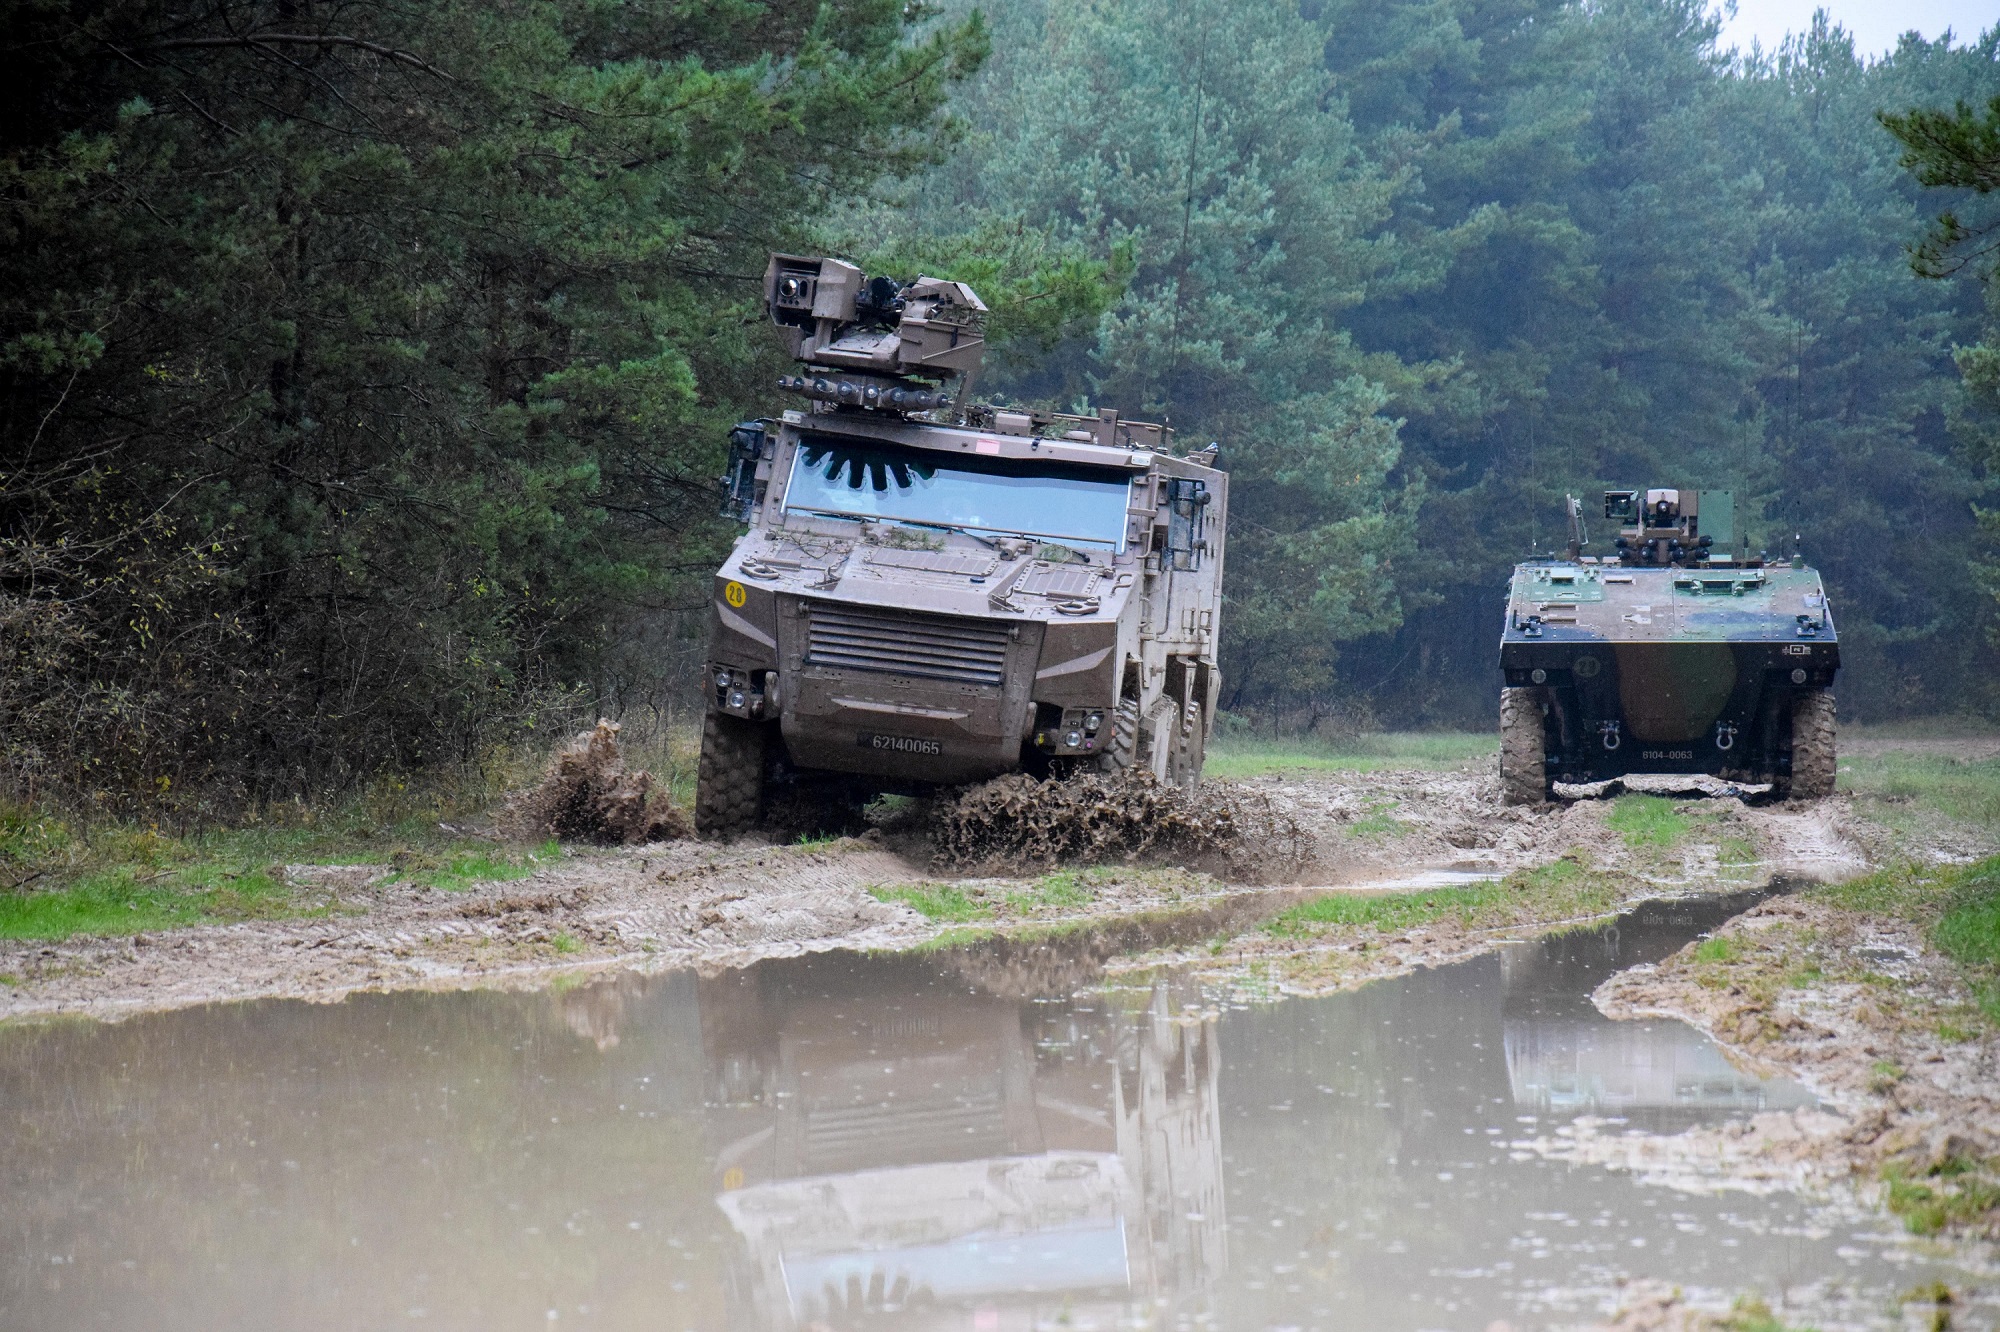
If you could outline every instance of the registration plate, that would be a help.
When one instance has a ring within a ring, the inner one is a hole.
[[[942,753],[942,743],[937,739],[870,733],[858,734],[858,747],[879,751],[926,755],[937,755]]]

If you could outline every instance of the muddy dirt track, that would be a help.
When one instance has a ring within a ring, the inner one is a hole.
[[[1599,800],[1527,810],[1502,807],[1497,778],[1481,763],[1456,772],[1388,771],[1260,778],[1241,788],[1307,832],[1308,855],[1226,866],[1228,877],[1170,869],[1099,872],[1091,877],[1087,904],[1039,902],[1031,877],[958,877],[938,871],[920,834],[879,833],[810,846],[744,841],[725,846],[683,841],[611,850],[583,849],[525,879],[452,892],[392,881],[388,867],[286,866],[288,881],[320,896],[322,915],[53,944],[0,942],[0,1019],[67,1013],[102,1018],[222,1000],[275,996],[331,1001],[358,990],[534,985],[557,973],[625,966],[721,968],[824,948],[901,948],[927,942],[949,927],[869,891],[948,883],[979,911],[979,925],[1035,925],[1204,906],[1252,893],[1407,884],[1432,870],[1496,874],[1547,863],[1573,850],[1649,889],[1681,892],[1742,885],[1745,876],[1784,873],[1824,879],[1852,875],[1888,853],[1884,835],[1857,819],[1844,796],[1812,804],[1747,804],[1735,798],[1702,799],[1700,828],[1666,862],[1636,856],[1604,825],[1609,805]],[[1406,966],[1438,959],[1420,945],[1404,950]],[[1949,843],[1932,848],[1941,856],[1964,856],[1980,848]]]

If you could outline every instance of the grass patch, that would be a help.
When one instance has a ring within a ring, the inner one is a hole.
[[[1365,807],[1362,816],[1349,823],[1346,830],[1348,836],[1365,840],[1380,840],[1400,836],[1409,831],[1409,825],[1394,816],[1393,812],[1399,803],[1391,799],[1371,801]]]
[[[1841,909],[1904,920],[1923,926],[1938,950],[1957,964],[1978,1008],[1990,1022],[2000,1023],[2000,855],[1964,865],[1899,865],[1840,884],[1818,886],[1807,891]]]
[[[492,846],[463,847],[446,851],[441,855],[400,850],[391,854],[392,882],[406,882],[448,891],[462,891],[480,882],[511,881],[526,877],[542,865],[561,859],[560,844],[552,839],[529,853],[511,854]]]
[[[551,941],[552,947],[558,954],[569,955],[580,951],[583,943],[572,933],[565,930],[556,934]]]
[[[1842,758],[1838,787],[1877,805],[1912,805],[1937,812],[1955,820],[1989,825],[2000,824],[2000,758],[1968,760],[1947,755],[1891,751]]]
[[[2000,1185],[1988,1176],[1996,1163],[1983,1163],[1963,1157],[1949,1157],[1919,1175],[1912,1175],[1902,1163],[1892,1163],[1883,1170],[1887,1205],[1911,1233],[1922,1236],[1936,1235],[1948,1229],[1984,1223],[2000,1208]]]
[[[1629,793],[1617,797],[1606,819],[1607,826],[1620,835],[1628,847],[1634,850],[1671,848],[1688,831],[1689,823],[1682,813],[1681,802],[1660,796],[1638,793]]]
[[[59,940],[76,935],[121,935],[195,924],[313,914],[270,869],[236,873],[210,862],[170,871],[152,871],[129,865],[89,874],[64,889],[0,895],[0,938]]]
[[[1264,927],[1278,936],[1305,937],[1332,929],[1356,929],[1392,934],[1447,919],[1472,928],[1489,928],[1607,913],[1622,897],[1620,881],[1589,870],[1578,857],[1568,856],[1550,865],[1513,873],[1495,882],[1388,894],[1330,894],[1291,906]]]
[[[1718,865],[1728,869],[1740,869],[1754,867],[1758,862],[1756,847],[1748,838],[1738,835],[1728,835],[1721,838],[1718,844]]]
[[[1049,874],[1036,880],[1023,892],[1008,894],[1005,899],[1008,906],[1018,912],[1030,912],[1043,909],[1070,910],[1088,906],[1096,899],[1095,880],[1098,876],[1092,871],[1065,870]]]
[[[1793,1329],[1773,1314],[1767,1303],[1756,1297],[1742,1297],[1735,1301],[1730,1311],[1716,1322],[1715,1326],[1725,1332],[1810,1332],[1810,1329]]]
[[[175,835],[154,826],[74,823],[48,813],[0,805],[0,937],[56,941],[76,935],[120,935],[202,924],[329,914],[335,907],[327,892],[296,882],[286,867],[390,864],[397,879],[451,889],[483,880],[520,878],[560,852],[553,842],[526,853],[452,833],[428,813],[385,823],[369,822],[376,805],[359,801],[341,812],[288,824],[261,823]]]
[[[947,883],[921,883],[913,885],[871,886],[866,890],[878,901],[908,906],[932,921],[954,923],[990,919],[994,913],[991,906],[967,893],[961,886]]]
[[[1736,960],[1745,952],[1741,941],[1732,937],[1712,937],[1701,941],[1693,949],[1694,960],[1698,963],[1728,963]]]
[[[1217,735],[1208,748],[1203,775],[1213,779],[1232,780],[1290,772],[1367,772],[1398,769],[1451,770],[1496,756],[1498,741],[1494,735],[1453,732],[1399,732],[1362,735],[1336,740],[1305,736],[1286,738]]]

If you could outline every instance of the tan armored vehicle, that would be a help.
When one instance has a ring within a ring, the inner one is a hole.
[[[733,430],[724,511],[750,526],[716,575],[696,819],[704,835],[727,835],[755,824],[769,790],[809,781],[860,795],[982,780],[1011,771],[1148,768],[1160,779],[1191,788],[1198,780],[1219,689],[1216,655],[1228,492],[1212,447],[1187,458],[1172,456],[1171,430],[1102,411],[1091,417],[970,405],[967,391],[982,359],[985,307],[966,285],[926,278],[899,284],[837,260],[774,255],[766,275],[767,308],[805,370],[778,383],[805,400],[801,408]]]

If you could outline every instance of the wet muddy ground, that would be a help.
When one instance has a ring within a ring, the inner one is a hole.
[[[1034,874],[969,876],[937,868],[923,837],[907,832],[798,845],[741,842],[725,847],[692,841],[577,852],[526,879],[450,891],[392,880],[390,866],[285,866],[286,880],[319,895],[320,915],[57,943],[0,939],[0,1019],[70,1013],[104,1018],[223,999],[278,997],[330,999],[369,989],[543,984],[553,974],[603,967],[733,966],[825,948],[905,948],[969,924],[1049,926],[1131,912],[1181,908],[1258,890],[1394,886],[1437,870],[1491,875],[1541,865],[1579,848],[1607,872],[1628,873],[1637,888],[1702,889],[1776,871],[1837,878],[1866,868],[1871,833],[1840,798],[1809,805],[1751,805],[1735,799],[1706,800],[1700,832],[1666,859],[1632,852],[1606,825],[1604,801],[1521,810],[1501,807],[1497,780],[1483,764],[1458,772],[1389,771],[1261,778],[1241,786],[1304,833],[1305,856],[1292,843],[1261,861],[1250,846],[1217,874],[1178,869],[1116,869],[1093,875],[1075,893],[1038,893]],[[893,899],[898,888],[955,887],[977,907],[972,920],[934,920]]]
[[[1657,1187],[1637,1173],[1560,1157],[1542,1144],[1575,1125],[1634,1142],[1817,1105],[1809,1087],[1740,1068],[1695,1028],[1670,1019],[1609,1020],[1589,997],[1608,977],[1662,958],[1747,905],[1744,897],[1652,905],[1612,924],[1317,998],[1252,1005],[1186,974],[1106,978],[1099,959],[1183,942],[1228,920],[1122,925],[1123,938],[1081,932],[1031,948],[1003,939],[918,954],[821,953],[731,969],[603,976],[535,992],[369,993],[332,1005],[276,1000],[202,1006],[115,1022],[0,1026],[0,1215],[9,1238],[0,1270],[0,1326],[180,1329],[597,1326],[617,1328],[1513,1328],[1593,1324],[1655,1287],[1716,1309],[1754,1293],[1796,1327],[1902,1327],[1899,1294],[1933,1279],[1974,1290],[1979,1274],[1839,1195]],[[1961,1300],[1959,1328],[1992,1325],[1991,1305]]]
[[[1671,845],[1644,845],[1613,825],[1607,802],[1508,810],[1483,764],[1457,772],[1321,773],[1244,781],[1235,800],[1291,831],[1283,855],[1055,873],[946,870],[908,827],[804,845],[671,843],[575,853],[523,880],[450,892],[391,881],[389,867],[286,867],[325,895],[319,916],[56,944],[0,942],[0,1216],[18,1261],[0,1288],[0,1326],[250,1326],[276,1306],[306,1329],[398,1323],[730,1327],[1296,1326],[1700,1328],[1744,1296],[1765,1300],[1790,1327],[1930,1327],[1936,1311],[1898,1296],[1939,1279],[1953,1290],[1950,1327],[2000,1327],[1991,1250],[1911,1239],[1881,1207],[1883,1163],[1953,1152],[2000,1157],[2000,1052],[1988,1035],[1940,1038],[1934,1007],[1964,1000],[1914,927],[1844,915],[1807,894],[1760,899],[1752,889],[1845,879],[1898,859],[1960,861],[1996,850],[1996,830],[1932,820],[1872,821],[1847,796],[1806,804],[1696,799]],[[1404,928],[1268,925],[1300,903],[1493,881],[1553,864],[1587,867],[1596,898],[1521,890],[1518,910],[1432,915]],[[1779,990],[1753,974],[1722,977],[1684,945],[1711,933],[1779,972],[1800,965],[1771,942],[1870,959],[1868,973]],[[1663,897],[1610,926],[1600,913]],[[1879,1003],[1885,977],[1910,1003]]]

